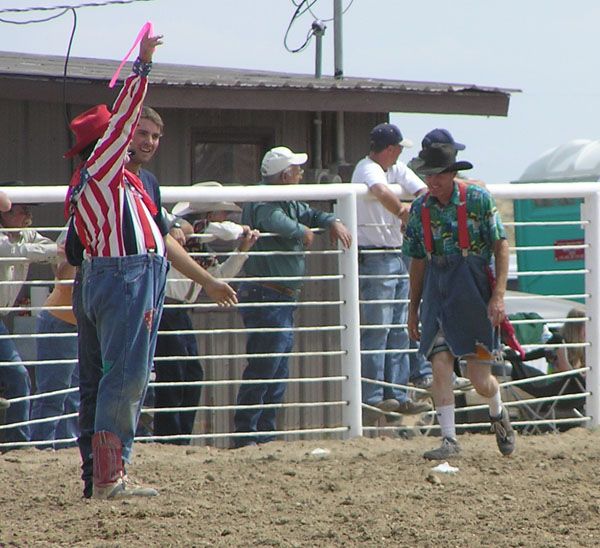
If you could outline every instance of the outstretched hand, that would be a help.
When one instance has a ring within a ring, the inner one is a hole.
[[[214,302],[220,306],[232,306],[238,303],[236,292],[225,281],[214,279],[204,284],[203,288],[206,293]]]
[[[142,37],[140,44],[139,57],[142,62],[147,63],[152,62],[153,55],[156,47],[163,44],[162,37],[163,39],[163,35],[149,36],[150,30],[150,28],[144,37]]]

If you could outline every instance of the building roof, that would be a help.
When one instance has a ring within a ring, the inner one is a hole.
[[[328,76],[317,79],[310,75],[239,69],[156,63],[151,74],[150,96],[155,106],[177,108],[217,108],[251,110],[268,110],[374,112],[408,112],[441,113],[506,116],[508,111],[510,94],[519,90],[472,85],[350,77],[339,80]],[[0,52],[0,97],[52,101],[62,101],[63,74],[65,61],[64,57],[6,52]],[[76,104],[89,104],[109,100],[115,93],[105,87],[118,65],[118,61],[72,57],[68,62],[67,101]],[[36,86],[25,86],[23,80],[36,82]],[[129,64],[121,74],[128,74]]]

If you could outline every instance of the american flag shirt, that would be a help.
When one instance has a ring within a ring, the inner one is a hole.
[[[112,113],[107,130],[97,143],[90,157],[80,166],[79,176],[70,198],[70,205],[75,230],[85,249],[85,257],[114,257],[152,252],[165,256],[165,245],[161,231],[154,218],[156,207],[145,191],[138,177],[124,168],[128,158],[128,148],[139,119],[141,108],[147,89],[147,75],[150,65],[143,65],[138,60],[134,66],[134,74],[128,77],[112,108]]]

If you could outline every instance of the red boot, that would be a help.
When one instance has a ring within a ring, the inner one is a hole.
[[[135,486],[125,478],[122,457],[122,445],[120,439],[113,433],[106,431],[99,431],[92,436],[93,470],[93,498],[100,499],[107,499],[124,498],[136,496],[155,496],[159,493],[154,489]]]

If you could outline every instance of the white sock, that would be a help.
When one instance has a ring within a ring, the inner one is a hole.
[[[491,417],[497,417],[501,415],[502,411],[502,403],[501,398],[500,391],[499,388],[495,395],[489,398],[489,413]]]
[[[443,438],[447,437],[449,438],[456,439],[455,416],[455,405],[448,405],[446,406],[441,406],[436,408],[436,415],[441,428],[441,434]]]

